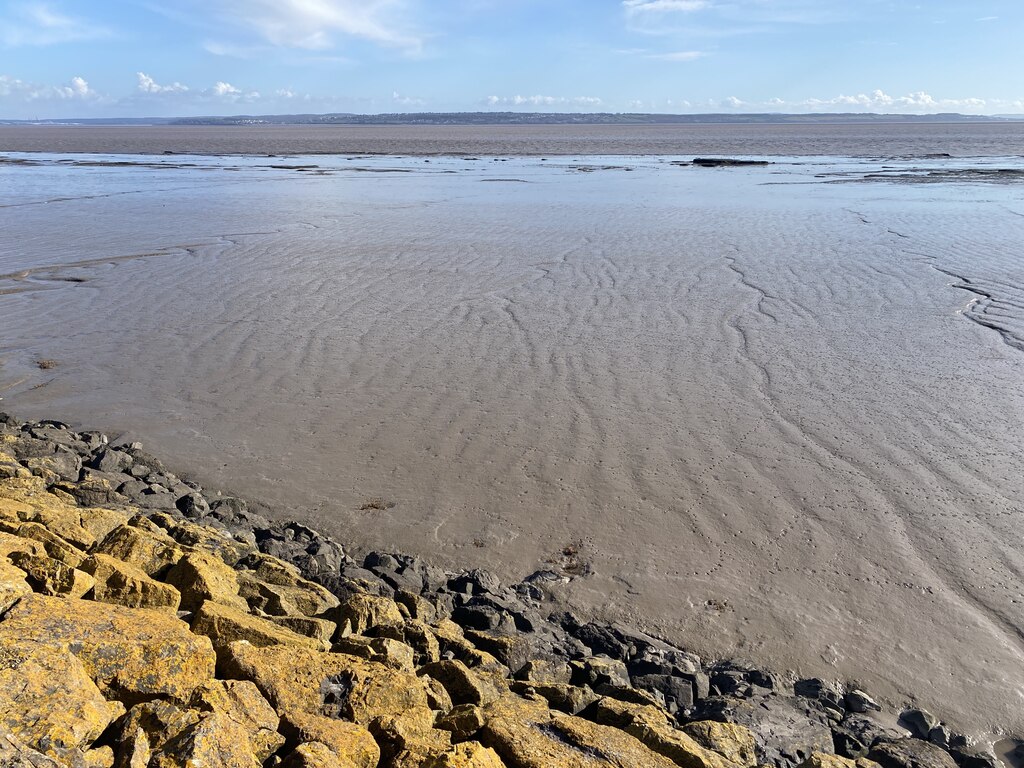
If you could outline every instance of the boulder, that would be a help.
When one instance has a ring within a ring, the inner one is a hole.
[[[477,742],[466,742],[452,747],[450,751],[445,752],[422,764],[426,768],[505,768],[505,764],[493,750],[485,747]]]
[[[339,600],[322,586],[302,577],[296,567],[268,555],[258,554],[247,557],[243,564],[246,569],[238,572],[241,594],[251,606],[272,615],[293,615],[318,616],[339,605]]]
[[[25,595],[32,593],[32,589],[26,580],[26,573],[12,564],[7,558],[0,555],[0,615]]]
[[[8,731],[31,748],[62,761],[66,760],[71,752],[86,748],[102,734],[109,724],[124,711],[122,706],[107,702],[81,662],[66,649],[16,637],[4,636],[0,646],[0,730]]]
[[[870,760],[863,758],[854,760],[835,755],[815,752],[811,754],[798,768],[878,768],[878,764]]]
[[[95,586],[95,579],[85,571],[74,568],[47,556],[40,556],[16,552],[9,556],[12,563],[24,572],[32,591],[51,596],[64,596],[72,598],[81,598]]]
[[[482,710],[478,706],[470,704],[463,704],[454,707],[446,714],[439,718],[436,724],[438,728],[452,732],[454,740],[465,741],[473,737],[483,726],[485,722]]]
[[[186,550],[168,535],[142,518],[134,518],[129,524],[121,525],[111,531],[97,547],[96,552],[129,563],[154,578],[161,578],[186,555]]]
[[[317,650],[324,650],[323,645],[314,639],[297,634],[268,620],[207,600],[194,614],[191,621],[192,631],[199,635],[204,635],[209,638],[220,660],[226,658],[229,646],[236,641],[244,640],[257,647],[276,645],[286,645]]]
[[[753,768],[757,763],[754,738],[750,731],[741,726],[714,721],[699,721],[686,724],[681,730],[701,746],[718,753],[733,763],[744,768]],[[824,766],[817,766],[813,768],[828,768]]]
[[[21,599],[0,621],[0,644],[22,641],[33,641],[50,647],[67,649],[81,661],[90,678],[103,690],[109,691],[125,701],[160,696],[187,699],[198,686],[213,677],[215,658],[209,639],[193,634],[185,623],[163,611],[127,608],[88,601],[30,595]]]
[[[272,616],[271,621],[296,633],[317,640],[326,648],[331,646],[331,639],[336,635],[337,625],[325,619],[303,616]]]
[[[278,732],[279,718],[274,710],[261,694],[255,684],[247,680],[212,680],[197,689],[190,700],[190,707],[202,713],[220,713],[242,726],[247,734],[250,745],[249,752],[262,764],[283,745],[285,740]]]
[[[31,748],[19,740],[11,733],[0,727],[0,765],[4,768],[63,768],[68,764],[65,762],[61,763]]]
[[[88,557],[82,564],[82,570],[91,575],[95,581],[92,599],[100,602],[120,605],[131,608],[141,608],[162,609],[175,613],[178,609],[181,597],[177,589],[170,585],[154,580],[140,569],[130,564],[100,553],[96,553]]]
[[[324,617],[336,622],[341,633],[366,634],[370,630],[380,625],[402,625],[405,620],[395,602],[388,598],[366,594],[356,593],[345,598],[335,607],[326,613]]]
[[[208,601],[222,604],[240,611],[248,612],[248,603],[238,594],[239,586],[236,572],[217,557],[207,552],[195,551],[186,554],[165,574],[164,580],[175,587],[181,594],[181,609],[191,611],[198,610],[203,603]]]
[[[356,635],[341,638],[331,647],[332,652],[347,654],[409,672],[415,672],[413,648],[397,640],[381,637],[368,638]]]
[[[417,674],[428,676],[439,682],[445,688],[454,704],[486,704],[506,694],[508,690],[503,690],[491,680],[477,674],[462,662],[457,660],[443,660],[422,666]]]
[[[154,752],[149,762],[149,768],[179,768],[184,765],[206,768],[261,768],[262,762],[255,755],[245,726],[223,713],[213,712],[205,715],[197,722],[181,731]]]
[[[22,539],[34,540],[40,544],[47,556],[72,568],[78,568],[85,558],[84,553],[61,538],[53,534],[45,527],[38,523],[32,522],[30,523],[23,523],[7,531]]]
[[[957,765],[950,754],[938,747],[920,739],[904,739],[896,742],[884,742],[877,745],[869,752],[867,758],[885,768],[953,768]]]
[[[377,763],[357,762],[344,755],[334,751],[324,743],[316,741],[310,741],[298,745],[282,762],[279,768],[373,768]]]

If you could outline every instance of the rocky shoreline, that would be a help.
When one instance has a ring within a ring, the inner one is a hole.
[[[287,766],[461,766],[527,768],[546,766],[682,766],[686,768],[796,768],[998,768],[996,755],[920,709],[886,713],[866,692],[832,681],[788,677],[726,661],[706,660],[631,628],[585,621],[566,611],[552,611],[547,587],[573,577],[574,553],[563,551],[563,561],[510,586],[484,570],[449,572],[407,554],[372,552],[356,561],[341,544],[301,524],[273,522],[245,500],[213,494],[169,471],[139,444],[114,445],[99,431],[77,432],[59,421],[23,422],[0,413],[0,766]]]

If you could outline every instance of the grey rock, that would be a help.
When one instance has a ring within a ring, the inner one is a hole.
[[[669,712],[673,715],[680,710],[690,710],[698,700],[692,682],[682,678],[669,675],[656,675],[644,675],[633,677],[631,681],[634,687],[653,693],[660,693]]]
[[[867,714],[849,714],[839,723],[831,725],[836,754],[852,759],[866,756],[869,750],[877,744],[886,741],[896,741],[910,736],[909,731],[888,727],[878,722]]]
[[[846,702],[846,706],[851,712],[858,713],[865,713],[871,711],[881,711],[881,706],[866,693],[858,689],[856,689],[847,693],[845,698]]]
[[[921,739],[928,739],[932,729],[940,724],[938,718],[927,711],[922,709],[907,709],[900,714],[899,723],[910,730],[912,734]]]
[[[931,729],[928,735],[928,740],[937,746],[948,751],[949,750],[952,734],[947,726],[940,724]]]
[[[210,507],[205,498],[199,494],[192,492],[183,495],[176,499],[175,504],[176,508],[186,517],[192,519],[200,519],[210,511]]]
[[[920,739],[904,739],[896,742],[882,742],[869,751],[868,758],[878,763],[884,768],[956,768],[956,763],[949,753],[934,745]]]
[[[95,454],[89,463],[89,466],[103,472],[110,473],[120,473],[127,472],[133,467],[134,462],[130,455],[121,451],[110,448],[105,448]]]

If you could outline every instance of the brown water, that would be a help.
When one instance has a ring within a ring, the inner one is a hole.
[[[189,154],[334,154],[357,153],[416,155],[672,155],[749,155],[882,157],[942,153],[965,157],[1024,155],[1024,121],[992,123],[773,125],[594,125],[556,126],[223,126],[0,126],[0,151],[159,154],[166,151]]]
[[[591,572],[565,587],[561,597],[586,613],[632,621],[706,654],[742,655],[781,668],[857,681],[895,706],[916,699],[958,727],[1007,733],[1024,728],[1024,544],[1020,524],[1024,486],[1023,300],[1024,186],[1015,180],[1013,159],[892,162],[793,157],[759,168],[706,169],[673,165],[670,158],[497,159],[421,158],[71,158],[37,155],[0,162],[0,404],[23,416],[59,416],[140,439],[207,485],[259,498],[361,547],[399,549],[520,579],[572,544]],[[377,496],[395,505],[382,511],[361,508]],[[60,364],[45,372],[33,364],[44,357]]]

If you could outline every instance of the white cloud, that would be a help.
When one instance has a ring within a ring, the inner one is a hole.
[[[7,75],[0,75],[0,98],[11,98],[22,101],[31,102],[51,100],[90,100],[99,98],[99,94],[93,89],[85,79],[79,76],[74,77],[65,85],[50,85],[30,83]]]
[[[215,96],[231,96],[240,95],[242,91],[229,83],[221,81],[218,81],[211,90]]]
[[[392,101],[396,104],[404,106],[423,106],[425,103],[424,99],[402,95],[397,91],[393,91],[392,96]]]
[[[175,82],[169,85],[160,85],[151,77],[142,72],[137,72],[138,83],[137,90],[143,93],[153,94],[170,93],[181,93],[189,91],[188,86]]]
[[[82,19],[65,15],[54,8],[51,4],[43,2],[11,3],[8,16],[0,18],[0,44],[11,47],[20,46],[41,46],[103,38],[111,35],[109,30]]]
[[[248,28],[274,46],[320,50],[335,48],[339,37],[357,38],[409,51],[420,50],[422,39],[408,25],[408,0],[214,0],[212,6],[218,9],[220,18],[230,25]]]
[[[721,108],[734,109],[739,109],[747,105],[745,102],[734,96],[729,96],[720,103]]]
[[[988,104],[984,99],[973,98],[952,99],[948,98],[938,99],[923,91],[912,92],[906,95],[897,97],[890,95],[879,89],[870,92],[853,95],[840,94],[836,97],[828,99],[811,98],[794,105],[812,109],[846,108],[853,110],[858,109],[870,111],[917,111],[926,112],[966,110],[979,111]]]
[[[522,106],[545,107],[563,106],[594,107],[600,106],[603,102],[601,98],[589,96],[581,96],[571,97],[540,95],[527,96],[519,95],[504,97],[493,95],[485,98],[484,103],[491,107],[504,106]]]
[[[658,54],[647,54],[647,58],[673,62],[689,62],[701,58],[707,54],[701,51],[678,51]]]

